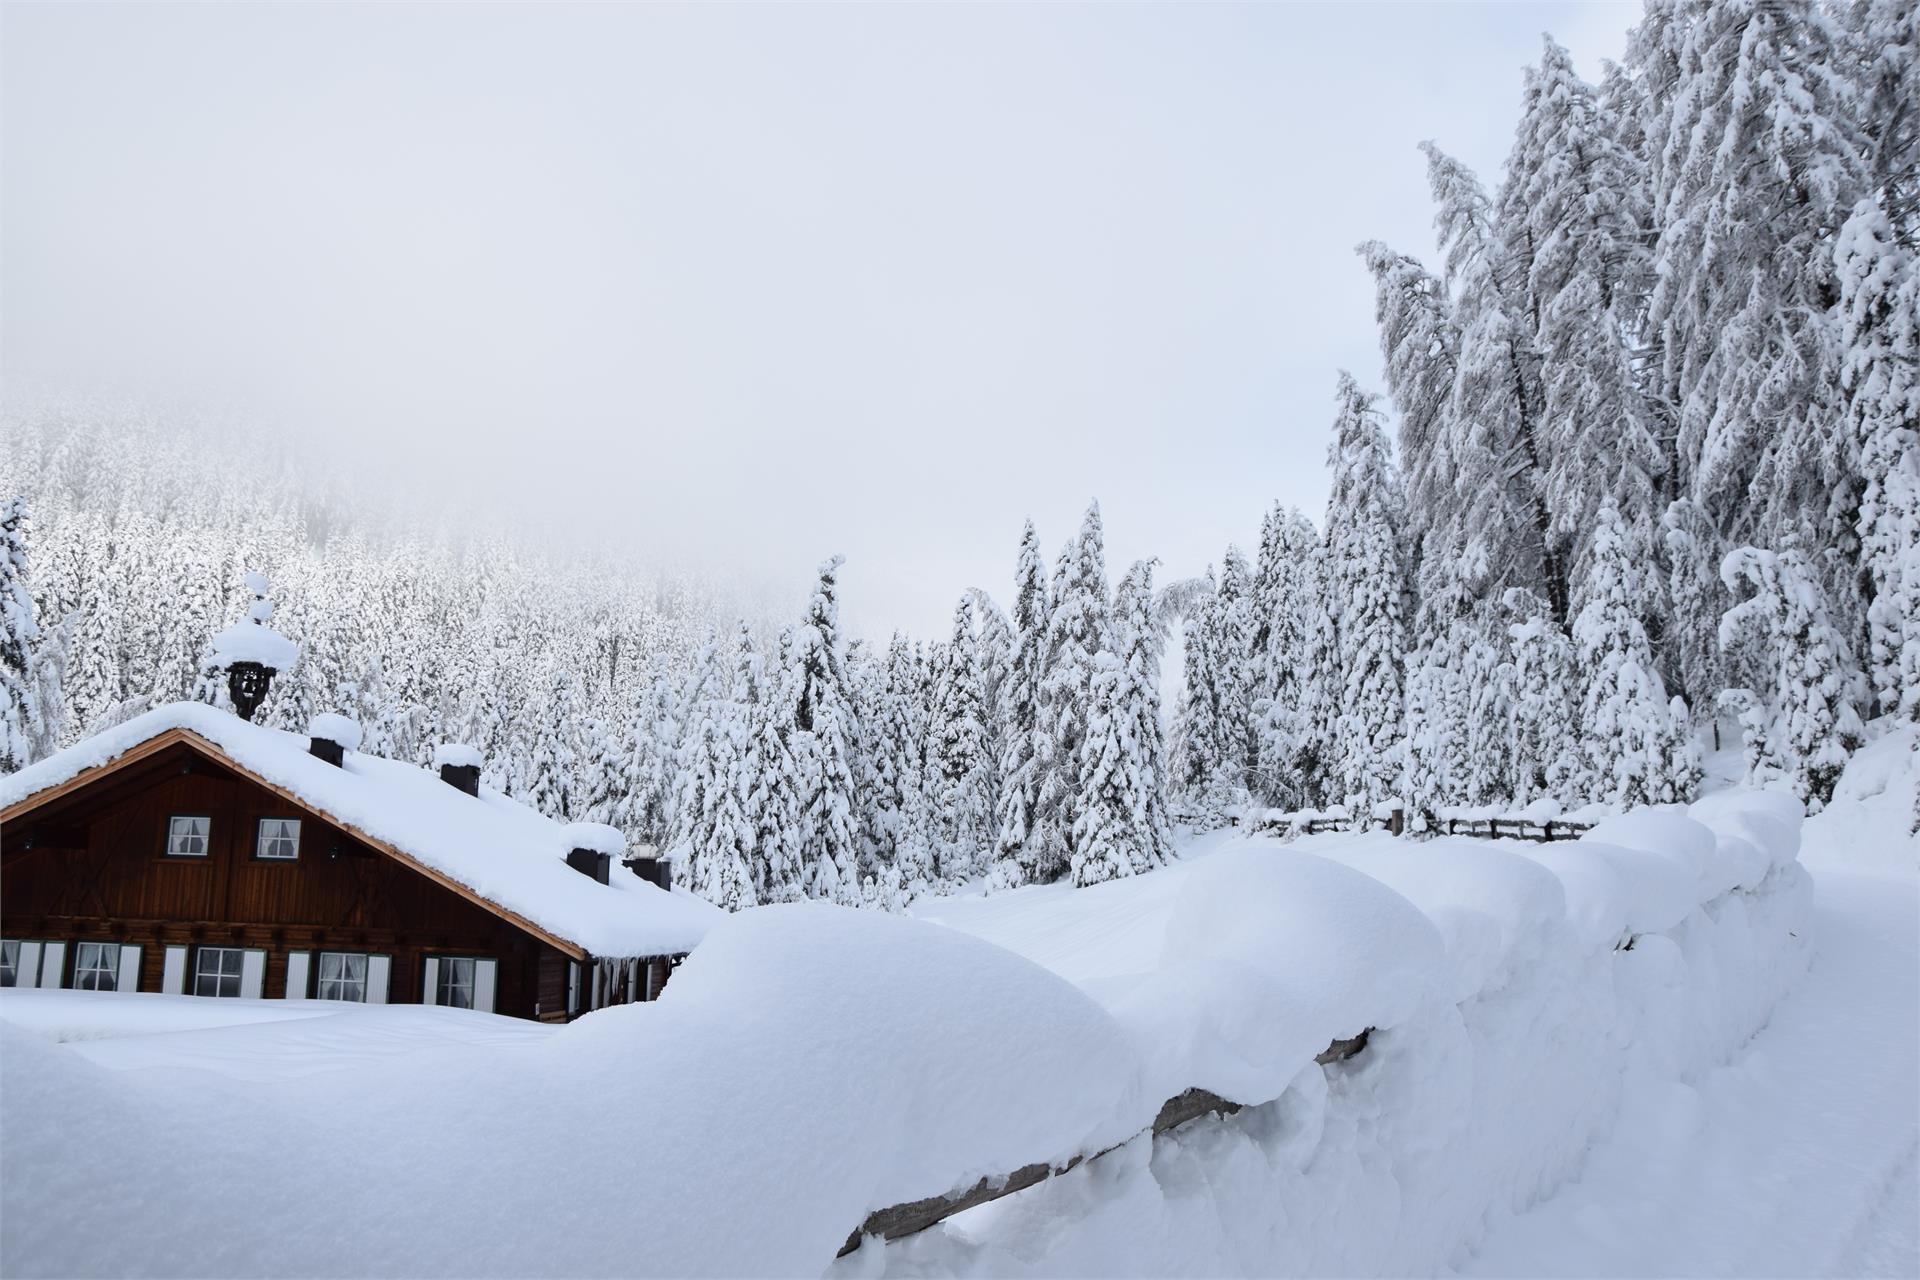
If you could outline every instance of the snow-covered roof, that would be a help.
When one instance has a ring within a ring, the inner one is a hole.
[[[192,734],[241,769],[378,845],[459,886],[556,940],[601,957],[677,954],[690,951],[725,913],[684,890],[665,892],[616,863],[607,886],[569,867],[564,860],[574,844],[567,826],[486,787],[474,798],[415,765],[350,751],[338,768],[310,754],[308,738],[253,724],[214,707],[192,702],[164,705],[76,744],[10,776],[0,777],[0,812],[109,763],[172,730]]]

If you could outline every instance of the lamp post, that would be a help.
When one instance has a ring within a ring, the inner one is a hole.
[[[267,597],[268,580],[256,571],[245,575],[245,584],[255,597],[248,611],[248,618],[232,625],[214,638],[213,649],[216,668],[226,671],[229,696],[235,710],[242,719],[250,722],[268,693],[273,676],[297,662],[299,647],[268,625],[274,609]]]
[[[277,673],[276,669],[256,661],[237,660],[227,666],[228,690],[234,708],[242,719],[250,722],[267,693],[272,677]]]

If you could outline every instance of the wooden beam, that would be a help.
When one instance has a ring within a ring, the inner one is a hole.
[[[1088,1155],[1079,1153],[1057,1167],[1042,1161],[1022,1166],[1010,1173],[981,1179],[963,1191],[898,1204],[872,1212],[844,1243],[837,1256],[846,1256],[870,1237],[893,1240],[922,1231],[960,1212],[1021,1191],[1103,1156],[1145,1134],[1158,1135],[1210,1114],[1231,1115],[1243,1109],[1243,1105],[1203,1089],[1191,1088],[1164,1103],[1149,1128],[1116,1145]],[[1352,1057],[1365,1049],[1371,1033],[1371,1027],[1353,1038],[1334,1041],[1314,1059],[1323,1066]]]

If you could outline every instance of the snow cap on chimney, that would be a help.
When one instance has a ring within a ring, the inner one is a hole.
[[[472,796],[478,796],[480,772],[484,760],[481,752],[466,743],[444,742],[435,747],[432,760],[443,781]]]
[[[569,866],[602,884],[609,884],[612,858],[625,853],[626,839],[616,828],[596,823],[572,823],[562,828],[561,835],[562,846],[566,849],[565,859]]]
[[[343,766],[344,752],[358,749],[361,741],[361,728],[355,720],[337,713],[322,713],[313,717],[308,728],[310,739],[310,754],[336,766]]]

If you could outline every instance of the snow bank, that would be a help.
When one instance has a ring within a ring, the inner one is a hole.
[[[1456,1266],[1493,1224],[1536,1202],[1577,1172],[1596,1138],[1610,1129],[1633,1082],[1692,1080],[1724,1061],[1757,1030],[1806,965],[1811,882],[1794,860],[1799,821],[1774,795],[1742,792],[1684,810],[1625,816],[1584,841],[1544,844],[1327,835],[1267,849],[1277,861],[1309,850],[1365,874],[1415,906],[1445,949],[1416,1003],[1379,1025],[1365,1052],[1347,1062],[1301,1068],[1274,1102],[1132,1144],[1102,1160],[883,1248],[872,1243],[835,1265],[832,1275],[1207,1275],[1436,1274]],[[991,925],[1008,931],[1004,906]]]
[[[724,921],[655,1002],[599,1011],[527,1047],[402,1056],[284,1079],[218,1079],[178,1063],[179,1037],[137,1071],[141,1037],[120,1040],[115,1071],[0,1020],[0,1272],[10,1275],[793,1275],[820,1272],[869,1209],[1099,1142],[1138,1086],[1132,1056],[1115,1024],[1075,986],[1010,953],[947,928],[880,914],[805,904],[750,911]],[[363,1015],[439,1013],[392,1007]]]
[[[565,1028],[494,1045],[468,1036],[472,1025],[288,1022],[59,1045],[10,1022],[0,1026],[0,1271],[10,1274],[390,1275],[1223,1274],[1441,1271],[1499,1215],[1530,1203],[1570,1175],[1614,1115],[1626,1078],[1686,1079],[1750,1035],[1804,961],[1807,886],[1767,797],[1619,824],[1606,840],[1547,846],[1324,835],[1294,844],[1219,837],[1206,858],[1080,891],[1052,885],[943,904],[939,922],[807,904],[749,910],[719,922],[655,1003],[599,1011]],[[833,1255],[870,1211],[1120,1144],[1110,1155],[904,1241]],[[1165,1099],[1196,1085],[1249,1105],[1232,1118],[1198,1121],[1156,1141],[1140,1137]],[[1721,881],[1766,851],[1758,879],[1675,909],[1676,897]],[[1372,1027],[1365,1051],[1321,1068],[1316,1052]],[[231,1066],[243,1050],[294,1069],[253,1073]],[[417,1032],[419,1053],[387,1051]]]

